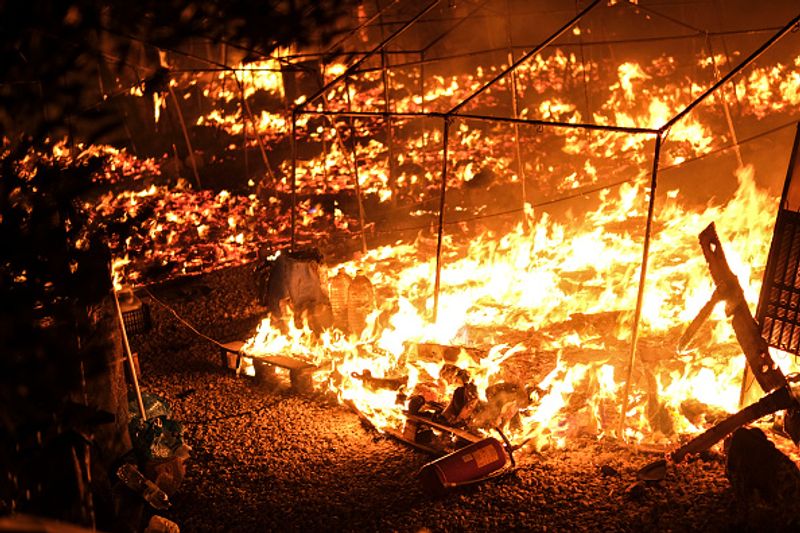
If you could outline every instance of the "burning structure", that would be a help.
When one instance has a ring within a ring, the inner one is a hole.
[[[750,357],[719,302],[732,300],[713,284],[696,237],[712,222],[744,302],[755,310],[780,377],[793,372],[795,333],[774,330],[776,321],[793,324],[791,303],[771,312],[759,285],[775,273],[768,256],[800,103],[799,12],[789,2],[766,10],[733,1],[730,18],[709,2],[693,10],[682,5],[591,1],[564,8],[500,1],[452,3],[395,1],[360,5],[348,31],[320,51],[289,47],[264,56],[228,43],[203,50],[160,48],[160,69],[151,76],[113,80],[125,110],[128,148],[56,143],[48,157],[58,164],[106,155],[95,177],[105,192],[82,199],[95,220],[135,221],[135,232],[111,242],[117,276],[136,286],[253,262],[264,318],[248,338],[219,338],[237,371],[272,383],[274,367],[290,369],[294,388],[330,393],[380,431],[434,453],[457,452],[467,444],[471,458],[481,454],[479,444],[494,435],[498,452],[484,463],[505,468],[505,452],[522,464],[590,438],[668,453],[760,397],[745,370]],[[148,140],[153,124],[169,141]],[[148,124],[136,128],[134,123],[146,105]],[[129,155],[139,145],[143,153],[167,152],[150,158]],[[786,437],[774,436],[780,447],[794,454]],[[789,218],[779,233],[793,232]],[[156,51],[142,41],[142,55]]]

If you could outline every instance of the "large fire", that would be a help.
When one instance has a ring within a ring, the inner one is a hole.
[[[315,332],[301,320],[266,318],[243,350],[250,357],[285,354],[316,364],[315,383],[357,408],[379,429],[401,430],[411,401],[448,402],[458,387],[473,389],[480,407],[455,424],[483,433],[498,425],[514,443],[537,450],[564,445],[580,434],[665,443],[706,426],[713,414],[737,410],[744,360],[720,305],[697,342],[680,354],[675,347],[683,329],[714,291],[695,237],[710,221],[716,221],[731,265],[752,308],[756,305],[778,199],[757,186],[752,165],[736,170],[737,189],[730,199],[693,209],[679,190],[662,184],[651,249],[639,347],[624,435],[619,435],[620,406],[641,262],[653,136],[560,129],[547,131],[565,164],[528,154],[524,173],[539,176],[551,194],[602,187],[587,212],[566,218],[553,215],[530,198],[518,204],[518,222],[482,225],[469,218],[446,227],[437,320],[431,320],[435,256],[429,236],[375,247],[356,259],[330,267],[325,286],[340,273],[366,276],[374,286],[378,305],[359,334],[347,334],[336,328]],[[417,124],[413,134],[397,134],[390,141],[377,133],[386,127],[383,118],[329,119],[300,114],[297,126],[300,138],[324,144],[325,150],[297,161],[298,193],[304,197],[351,190],[357,178],[363,194],[384,202],[414,203],[421,218],[435,212],[441,168],[442,127]],[[156,211],[167,223],[154,222],[148,230],[165,248],[148,251],[153,261],[180,260],[183,273],[193,261],[204,265],[236,264],[250,259],[257,245],[287,238],[289,219],[276,199],[191,192],[169,192],[152,186],[140,192],[105,197],[99,209],[126,209],[133,215],[143,198],[159,198]],[[519,71],[521,117],[650,128],[660,127],[704,90],[697,82],[660,86],[652,80],[674,74],[676,67],[668,57],[646,64],[627,62],[616,65],[602,102],[587,116],[580,104],[555,96],[562,85],[586,79],[597,82],[606,74],[592,62],[563,76],[575,57],[558,51],[536,57]],[[253,145],[285,141],[291,118],[289,110],[263,110],[249,117],[243,105],[226,114],[223,106],[260,92],[283,98],[278,62],[272,60],[219,73],[204,94],[220,101],[220,107],[199,117],[196,123],[223,129]],[[450,153],[453,165],[447,187],[459,190],[490,166],[498,183],[520,183],[508,125],[479,127],[460,119],[452,126]],[[797,111],[800,55],[790,63],[752,68],[732,84],[741,116],[761,118],[775,112]],[[421,95],[412,80],[392,74],[393,111],[448,110],[498,72],[480,68],[471,74],[430,77]],[[724,91],[670,129],[660,166],[672,167],[722,148],[727,132],[716,121]],[[336,87],[311,109],[383,111],[386,104],[378,71]],[[357,232],[360,222],[337,207],[330,217],[310,200],[302,200],[299,225],[307,237],[331,230]],[[291,160],[276,161],[278,191],[290,190]],[[184,252],[208,235],[217,240],[207,257]],[[485,94],[490,101],[507,98],[508,82]],[[723,57],[700,60],[710,79]],[[322,75],[329,82],[345,68],[328,64]],[[446,358],[429,346],[456,346]],[[413,121],[395,118],[398,132]],[[129,268],[128,277],[141,276],[142,268]],[[187,224],[198,235],[180,236]],[[469,206],[469,214],[483,214],[482,207]],[[610,187],[605,176],[623,178]],[[257,225],[268,214],[269,228]],[[783,367],[792,362],[775,354]]]

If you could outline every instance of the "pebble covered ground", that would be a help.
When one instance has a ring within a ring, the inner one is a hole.
[[[636,471],[662,456],[604,441],[584,440],[567,448],[525,457],[512,474],[433,499],[425,493],[414,475],[431,457],[368,428],[356,414],[320,393],[302,396],[283,390],[266,390],[249,377],[237,376],[221,367],[218,348],[187,329],[140,290],[141,298],[150,305],[154,328],[132,338],[133,349],[139,354],[143,390],[163,396],[173,409],[173,417],[185,424],[185,440],[192,448],[185,479],[164,516],[176,522],[183,531],[415,531],[690,531],[789,530],[767,506],[737,500],[725,475],[724,457],[716,452],[679,466],[669,466],[665,480],[637,483]],[[150,287],[150,292],[207,335],[222,342],[245,339],[265,313],[255,300],[250,266],[243,266]]]

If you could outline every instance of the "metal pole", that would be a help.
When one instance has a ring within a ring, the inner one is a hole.
[[[442,177],[440,195],[438,225],[437,245],[436,254],[436,264],[434,292],[433,322],[435,323],[438,318],[438,312],[441,276],[441,260],[443,236],[444,215],[448,165],[448,148],[450,117],[445,117],[443,128],[443,146]]]
[[[745,60],[730,71],[721,79],[714,84],[685,108],[660,128],[661,133],[665,131],[684,117],[709,96],[714,93],[717,89],[750,65],[768,49],[789,32],[800,22],[800,13],[792,19],[792,20],[752,53]]]
[[[513,123],[515,144],[515,151],[517,162],[517,170],[521,185],[522,208],[524,228],[527,232],[530,226],[526,207],[527,203],[526,180],[521,152],[519,128],[519,123]],[[508,45],[509,45],[508,56],[509,65],[513,64],[514,59],[513,50],[513,40],[511,28],[511,14],[510,1],[506,0],[506,30]],[[517,119],[519,114],[518,106],[516,69],[510,72],[511,78],[511,98],[513,118]]]
[[[421,50],[420,55],[420,62],[419,67],[420,71],[419,84],[419,89],[421,101],[421,110],[424,114],[425,108],[425,102],[424,75],[425,71],[424,66],[424,60],[425,52]]]
[[[738,138],[731,115],[727,97],[727,93],[724,89],[721,93],[721,101],[723,110],[734,147],[734,150],[739,168],[743,168],[744,164],[739,143]],[[713,47],[707,34],[705,41],[708,53],[711,58],[715,74],[717,77],[719,74],[719,69],[716,62]]]
[[[354,175],[356,197],[359,217],[359,223],[361,238],[362,250],[365,254],[367,250],[364,221],[365,217],[360,182],[358,167],[356,131],[354,125],[354,118],[350,117],[350,133],[352,145],[352,156]],[[348,111],[352,104],[350,96],[349,85],[349,79],[345,77],[345,90],[347,99]]]
[[[447,114],[455,114],[467,104],[492,86],[498,81],[511,71],[515,70],[518,66],[548,46],[566,32],[580,20],[585,15],[599,4],[601,0],[595,0],[564,25],[534,48],[522,56],[508,67],[499,73],[491,80],[451,109]]]
[[[182,111],[178,100],[172,87],[171,83],[167,83],[169,92],[173,100],[178,116],[184,138],[189,154],[189,158],[198,189],[202,188],[201,182],[195,160],[195,156]]]
[[[329,153],[328,152],[328,145],[325,136],[324,125],[321,138],[323,158],[323,178],[326,184],[328,181],[328,170],[327,165]],[[325,61],[320,61],[320,70],[319,83],[320,87],[325,85],[324,81],[325,77],[326,65]],[[323,109],[327,111],[327,105],[328,103],[327,98],[323,98]],[[332,122],[326,116],[322,118],[323,126],[325,123]]]
[[[493,122],[501,121],[522,124],[548,126],[575,129],[616,132],[634,134],[645,134],[656,135],[662,132],[657,129],[635,127],[613,126],[586,123],[574,123],[554,121],[547,121],[530,119],[503,117],[497,117],[466,113],[458,115],[460,118]],[[438,115],[447,115],[441,113]]]
[[[244,163],[245,177],[249,179],[249,164],[247,143],[248,139],[247,130],[247,117],[245,109],[245,98],[244,91],[240,91],[240,106],[243,131],[243,155]],[[256,128],[255,123],[254,125],[254,131]],[[233,76],[236,76],[235,71]]]
[[[297,109],[301,109],[313,102],[328,91],[329,88],[348,78],[358,67],[379,51],[384,49],[386,46],[412,26],[420,19],[433,9],[438,4],[440,0],[435,0],[419,12],[411,19],[363,56],[338,77],[333,80],[297,107]]]
[[[492,116],[465,113],[457,115],[461,118],[491,122],[508,122],[529,125],[555,127],[570,129],[582,129],[598,131],[606,131],[633,134],[657,135],[661,132],[657,129],[634,127],[614,126],[585,123],[576,123],[530,119]],[[295,110],[298,115],[324,115],[346,117],[381,117],[386,114],[382,111],[330,111],[308,110]],[[448,113],[438,112],[393,112],[392,116],[396,118],[443,118],[449,116]]]
[[[639,332],[639,328],[645,287],[648,262],[657,183],[657,178],[662,140],[662,134],[656,136],[653,166],[651,176],[650,194],[644,240],[642,260],[634,319],[632,330],[631,346],[627,366],[619,428],[619,438],[624,438],[624,433],[633,369],[635,361]]]
[[[276,178],[269,161],[263,141],[257,127],[257,122],[251,109],[245,97],[245,92],[243,83],[238,79],[238,74],[234,70],[234,77],[241,94],[242,105],[242,109],[246,114],[253,126],[255,138],[264,164],[267,172],[274,186],[277,182]]]
[[[296,221],[297,199],[297,150],[296,127],[297,116],[293,110],[292,114],[291,133],[291,146],[292,168],[291,195],[291,237],[290,248],[293,253],[295,251],[296,237]]]
[[[386,54],[382,51],[381,56],[381,60],[383,72],[384,97],[385,103],[384,107],[387,132],[388,166],[388,179],[391,192],[391,203],[396,206],[397,194],[397,188],[394,173],[394,138],[390,104],[389,101],[390,96],[389,79]]]
[[[139,413],[142,420],[147,420],[146,413],[139,384],[136,370],[126,330],[122,313],[117,294],[116,288],[112,288],[116,311],[122,335],[123,344],[132,380],[132,383],[136,397]]]
[[[468,20],[474,20],[476,14],[488,4],[490,0],[484,0],[468,13],[464,16],[456,20],[456,22],[449,28],[435,38],[422,48],[421,52],[424,53],[431,49],[435,45],[440,42]]]

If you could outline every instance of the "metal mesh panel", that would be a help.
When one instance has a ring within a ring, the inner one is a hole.
[[[762,326],[762,335],[769,345],[782,350],[796,354],[800,354],[800,300],[800,213],[782,209],[778,214],[769,261],[769,267],[765,275],[762,296],[763,302],[760,306],[761,316],[756,318]]]

